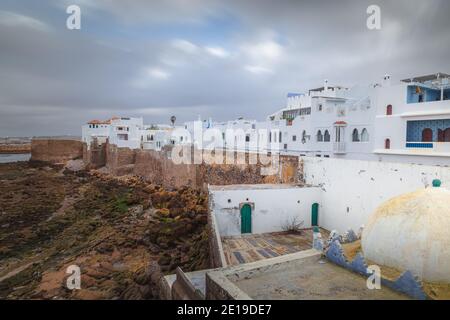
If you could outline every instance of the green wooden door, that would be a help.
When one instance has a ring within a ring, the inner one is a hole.
[[[318,221],[319,207],[318,203],[314,203],[312,206],[312,210],[311,215],[312,213],[311,222],[312,226],[318,226]]]
[[[252,232],[251,209],[250,205],[246,204],[244,204],[241,209],[241,232],[242,234],[246,233],[250,233]]]

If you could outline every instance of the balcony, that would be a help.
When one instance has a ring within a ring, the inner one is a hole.
[[[440,153],[450,153],[450,142],[406,142],[406,148],[409,150],[413,151],[415,150],[420,151],[424,151]]]
[[[334,142],[333,147],[333,153],[338,154],[345,154],[346,152],[346,143],[344,142]]]

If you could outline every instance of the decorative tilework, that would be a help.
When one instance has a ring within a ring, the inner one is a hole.
[[[450,119],[444,119],[440,120],[429,120],[407,121],[407,142],[422,142],[422,133],[423,129],[428,128],[432,129],[433,133],[433,141],[436,142],[438,141],[438,129],[444,130],[450,127]]]

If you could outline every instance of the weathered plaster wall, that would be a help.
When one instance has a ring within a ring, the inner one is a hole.
[[[227,266],[226,259],[223,250],[222,243],[220,235],[218,231],[219,230],[216,217],[215,216],[211,209],[212,207],[212,199],[213,198],[209,197],[208,216],[208,230],[209,236],[210,264],[212,268],[218,268]]]
[[[66,161],[83,157],[83,144],[80,140],[60,139],[32,139],[31,146],[31,161],[42,161],[54,163],[58,163]]]
[[[320,188],[312,187],[288,187],[282,184],[279,189],[275,184],[273,187],[262,188],[258,186],[241,188],[218,190],[212,190],[211,187],[209,193],[211,204],[211,211],[215,216],[220,236],[233,236],[241,234],[240,204],[249,203],[252,207],[252,233],[262,233],[282,231],[282,227],[296,218],[298,222],[304,221],[304,227],[311,227],[311,208],[314,203],[321,203],[322,192]]]
[[[356,230],[362,225],[366,223],[369,216],[381,203],[395,196],[422,188],[431,185],[433,179],[439,178],[442,182],[442,187],[450,188],[450,167],[428,166],[412,164],[337,159],[333,158],[323,158],[303,157],[305,183],[320,186],[323,190],[322,204],[319,213],[321,226],[329,230],[335,229],[342,233],[349,228]]]

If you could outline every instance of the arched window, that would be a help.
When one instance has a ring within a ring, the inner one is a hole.
[[[392,115],[393,110],[392,109],[392,105],[389,104],[386,108],[386,115]]]
[[[324,135],[324,142],[330,142],[331,139],[330,134],[328,130],[325,130]]]
[[[369,136],[368,132],[366,128],[364,128],[361,133],[361,141],[364,142],[368,142],[369,140]]]
[[[390,139],[385,139],[385,149],[390,149]]]
[[[433,133],[432,129],[428,128],[424,128],[422,132],[422,142],[432,142],[433,140]]]
[[[444,131],[443,136],[443,141],[446,142],[450,142],[450,128],[446,128]]]
[[[352,141],[355,142],[359,142],[360,140],[359,133],[357,129],[356,128],[353,130],[352,137]]]
[[[323,136],[321,131],[320,129],[317,133],[317,142],[323,142]]]

